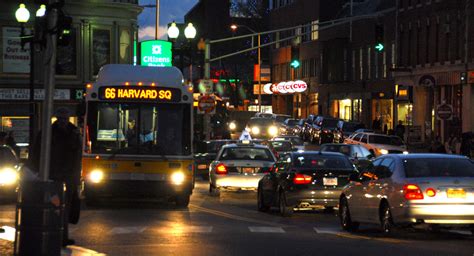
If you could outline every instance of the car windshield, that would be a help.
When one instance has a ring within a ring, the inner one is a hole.
[[[292,150],[292,146],[291,142],[287,141],[273,141],[269,142],[276,151],[290,151]]]
[[[298,155],[295,155],[293,159],[295,167],[299,168],[322,169],[348,169],[352,170],[353,168],[352,164],[346,157],[338,155],[331,155],[309,154],[302,154]]]
[[[341,153],[348,156],[351,156],[351,147],[350,145],[346,145],[340,144],[342,145],[324,145],[321,149],[321,151],[330,152],[336,152]]]
[[[254,119],[250,119],[248,123],[248,126],[252,127],[253,126],[269,126],[273,124],[273,120],[265,118],[252,118]]]
[[[189,105],[185,104],[172,104],[114,103],[90,102],[88,106],[88,117],[86,131],[86,137],[90,146],[89,151],[94,154],[101,154],[106,153],[115,155],[120,154],[182,155],[186,155],[191,153],[191,126]]]
[[[413,159],[407,159],[403,161],[406,177],[410,178],[425,177],[474,177],[474,163],[468,159],[456,158],[458,159],[442,158],[417,158]]]
[[[304,145],[304,141],[299,137],[285,137],[287,138],[283,137],[284,138],[279,137],[281,138],[275,138],[275,140],[288,140],[294,145]]]
[[[290,126],[295,126],[299,124],[299,120],[297,119],[288,119],[287,121],[287,125]]]
[[[391,145],[400,146],[404,145],[403,141],[398,137],[394,136],[390,136],[374,135],[370,135],[369,138],[369,143],[374,144],[378,144]]]
[[[240,147],[231,147],[229,148],[225,148],[222,153],[219,157],[218,160],[222,161],[223,160],[249,160],[270,161],[274,161],[273,155],[272,154],[269,149],[265,148]]]
[[[338,120],[336,119],[325,118],[322,123],[322,127],[336,127],[338,122]]]
[[[290,118],[290,116],[284,115],[278,115],[275,117],[275,121],[279,123],[284,123],[285,120],[289,118]]]

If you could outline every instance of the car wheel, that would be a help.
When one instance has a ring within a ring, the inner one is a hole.
[[[347,200],[344,196],[341,200],[340,205],[339,212],[340,222],[342,229],[351,232],[357,231],[359,227],[359,223],[357,222],[353,222],[351,218],[350,211]]]
[[[386,202],[382,207],[380,213],[380,215],[381,227],[384,234],[390,234],[394,233],[395,229],[395,224],[394,226],[392,215],[390,209],[390,208]]]
[[[258,189],[258,194],[257,207],[258,211],[262,212],[266,212],[268,211],[270,207],[265,205],[264,196],[260,189]]]
[[[279,203],[279,208],[281,216],[286,217],[291,217],[293,213],[294,212],[293,207],[287,205],[286,197],[284,191],[280,192]]]
[[[176,201],[176,206],[179,208],[184,208],[188,207],[190,200],[190,195],[188,194],[179,194],[181,195],[177,195],[176,198],[175,203]]]
[[[212,196],[218,196],[220,195],[220,191],[214,186],[211,184],[209,184],[209,194]]]

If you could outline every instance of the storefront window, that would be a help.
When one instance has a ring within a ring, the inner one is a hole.
[[[57,49],[57,53],[56,74],[59,75],[76,75],[76,29],[72,28],[70,32],[70,38],[67,45],[58,45]]]
[[[378,118],[380,121],[380,127],[371,127],[373,128],[384,132],[388,132],[389,130],[393,130],[393,120],[392,116],[393,110],[393,100],[389,99],[376,99],[372,100],[372,120],[376,120]]]
[[[28,153],[27,150],[29,143],[29,117],[25,116],[1,116],[1,131],[6,133],[10,136],[12,136],[16,145],[18,150],[16,153],[20,155],[18,156],[23,159],[26,158]]]
[[[403,122],[404,125],[408,125],[409,126],[413,125],[413,117],[412,113],[413,109],[413,104],[411,103],[399,103],[397,106],[398,120]]]
[[[93,75],[97,75],[101,67],[105,65],[110,63],[111,53],[111,39],[110,30],[104,29],[93,29],[92,60],[92,67]]]

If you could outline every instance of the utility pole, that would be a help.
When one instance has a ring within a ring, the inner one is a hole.
[[[159,36],[159,26],[160,10],[160,0],[156,0],[156,15],[155,20],[156,18],[155,36],[155,40],[158,40]]]

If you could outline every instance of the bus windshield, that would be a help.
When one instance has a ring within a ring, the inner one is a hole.
[[[133,154],[166,155],[187,155],[191,154],[191,138],[190,107],[186,104],[168,104],[162,103],[158,104],[130,103],[115,103],[89,102],[88,109],[87,132],[86,137],[90,152],[94,154]]]

